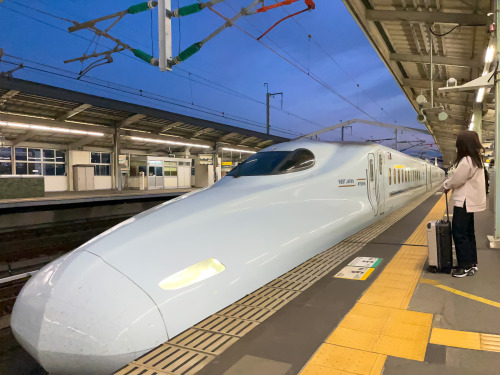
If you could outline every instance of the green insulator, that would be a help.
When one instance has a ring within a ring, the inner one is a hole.
[[[192,45],[183,51],[178,55],[177,60],[182,61],[184,61],[193,55],[201,49],[202,45],[201,41]]]
[[[158,64],[155,64],[156,58],[150,55],[145,52],[138,49],[134,49],[133,52],[135,56],[143,60],[152,65],[156,65]]]
[[[196,13],[202,10],[201,8],[201,4],[197,3],[196,3],[182,7],[178,9],[178,17],[186,16],[192,14]]]
[[[146,11],[150,9],[148,2],[143,2],[129,7],[128,9],[128,13],[131,14],[136,14],[141,12]],[[152,6],[155,7],[157,4],[157,2],[152,2]]]

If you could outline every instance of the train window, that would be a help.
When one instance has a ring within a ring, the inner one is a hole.
[[[314,156],[312,152],[306,149],[297,149],[279,168],[279,174],[286,173],[290,173],[302,170],[307,169],[313,166],[315,162]]]
[[[397,181],[396,180],[396,169],[393,169],[393,181],[395,185]]]
[[[401,171],[402,170],[398,169],[398,183],[401,183]]]
[[[389,168],[388,171],[389,185],[391,185],[392,181],[392,177],[391,168]]]
[[[382,155],[379,155],[379,174],[382,175],[383,162]]]
[[[307,169],[313,166],[315,162],[315,158],[313,153],[306,149],[298,149],[294,151],[280,151],[260,152],[251,156],[245,161],[234,168],[226,175],[235,177],[244,176],[257,176],[283,174],[295,172]]]
[[[370,169],[369,173],[370,177],[370,181],[374,181],[374,177],[373,172],[374,165],[373,160],[370,160]]]

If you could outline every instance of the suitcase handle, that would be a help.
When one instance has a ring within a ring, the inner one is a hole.
[[[447,222],[450,222],[449,218],[448,205],[448,201],[447,192],[445,192],[446,209],[447,218]]]

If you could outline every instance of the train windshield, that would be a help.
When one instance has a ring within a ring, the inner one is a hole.
[[[315,161],[314,154],[310,151],[306,149],[298,149],[294,151],[274,151],[257,153],[248,158],[245,162],[241,163],[226,175],[236,177],[243,176],[257,176],[283,174],[295,172],[310,168],[314,165]]]

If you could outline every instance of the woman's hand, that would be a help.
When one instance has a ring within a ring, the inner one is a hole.
[[[441,192],[446,194],[450,189],[446,189],[444,186],[441,188]]]

